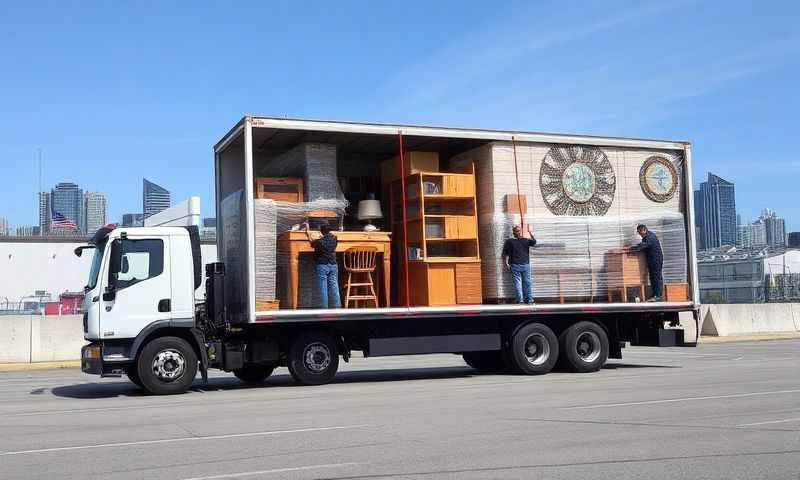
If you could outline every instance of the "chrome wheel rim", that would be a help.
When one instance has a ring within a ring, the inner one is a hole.
[[[576,352],[581,360],[587,363],[591,363],[595,361],[599,358],[601,350],[601,344],[599,336],[595,332],[589,331],[584,331],[577,337],[575,347]]]
[[[532,365],[539,366],[547,362],[550,356],[550,345],[546,337],[540,333],[533,333],[526,338],[523,347],[524,354],[528,362]]]
[[[154,358],[152,364],[152,370],[154,375],[160,380],[166,382],[171,382],[176,380],[182,376],[186,369],[186,362],[184,357],[181,352],[173,349],[166,349],[157,353]]]
[[[324,344],[319,342],[315,342],[306,347],[303,355],[305,367],[310,371],[314,373],[320,373],[325,371],[331,365],[331,353],[329,348]]]

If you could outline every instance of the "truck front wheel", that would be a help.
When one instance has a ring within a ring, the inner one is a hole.
[[[569,327],[561,333],[559,340],[562,355],[561,362],[573,371],[581,373],[594,372],[600,370],[606,362],[609,352],[609,341],[604,329],[596,323],[588,321],[581,321]]]
[[[267,379],[272,373],[275,367],[271,366],[254,364],[246,364],[240,369],[233,370],[234,375],[240,380],[245,383],[260,383]]]
[[[337,343],[333,336],[325,332],[311,332],[298,335],[290,346],[288,354],[288,368],[291,375],[298,383],[306,385],[320,385],[330,382],[338,371],[339,357]]]
[[[197,372],[198,364],[197,356],[189,343],[182,338],[168,336],[154,339],[144,346],[137,359],[137,368],[139,379],[143,388],[151,394],[162,395],[184,393],[191,385]]]

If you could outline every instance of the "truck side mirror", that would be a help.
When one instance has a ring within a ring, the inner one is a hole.
[[[116,296],[116,292],[118,276],[122,266],[121,243],[119,239],[115,239],[111,244],[109,262],[108,279],[107,286],[103,295],[103,301],[110,301],[114,300]]]

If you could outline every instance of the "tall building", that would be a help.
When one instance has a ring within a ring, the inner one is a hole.
[[[16,227],[16,236],[23,236],[28,237],[33,236],[37,236],[40,234],[40,230],[38,226],[25,225],[21,225]]]
[[[787,244],[787,240],[785,224],[785,220],[769,209],[764,209],[759,220],[765,225],[766,233],[766,242],[769,246],[780,247],[785,247]]]
[[[5,217],[0,217],[0,236],[8,236],[9,234],[9,230],[8,221]]]
[[[41,235],[47,235],[49,231],[51,214],[50,209],[50,192],[38,192],[39,229]]]
[[[788,235],[788,246],[791,248],[800,248],[800,232],[790,232]]]
[[[83,232],[87,234],[91,235],[107,223],[107,201],[104,194],[96,192],[84,192],[84,223]]]
[[[695,233],[697,246],[697,250],[701,251],[706,249],[704,241],[703,231],[703,223],[704,225],[702,195],[700,190],[696,190],[693,192],[694,198],[694,207],[695,229]]]
[[[700,236],[703,249],[710,249],[719,247],[723,245],[735,245],[737,233],[736,228],[736,212],[734,184],[720,177],[709,172],[707,181],[701,183],[699,191],[695,195],[698,212],[701,219],[700,228]]]
[[[143,178],[143,215],[145,219],[168,208],[171,207],[170,192],[164,188]]]
[[[751,223],[737,225],[737,237],[736,246],[744,248],[757,247],[767,245],[766,236],[766,229],[764,224],[759,220]]]
[[[126,227],[130,227],[143,226],[143,215],[140,213],[127,213],[122,215],[122,225],[120,226]]]
[[[49,233],[61,232],[82,233],[83,220],[84,198],[82,189],[77,184],[64,182],[58,184],[51,190],[50,197],[50,224]]]

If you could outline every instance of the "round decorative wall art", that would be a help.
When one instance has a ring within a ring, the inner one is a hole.
[[[653,201],[661,203],[669,201],[674,195],[678,186],[678,174],[675,166],[669,159],[659,156],[650,156],[640,168],[639,179],[641,187],[646,196]]]
[[[545,203],[550,211],[557,215],[584,216],[604,216],[612,204],[616,187],[616,178],[611,164],[604,152],[595,146],[572,146],[552,146],[544,158],[540,173],[540,187]]]

